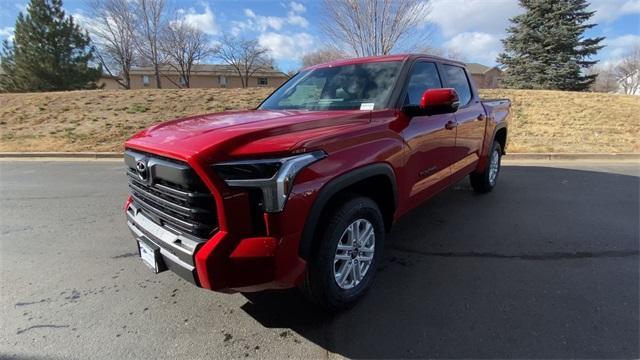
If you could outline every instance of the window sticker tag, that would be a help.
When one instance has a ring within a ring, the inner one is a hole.
[[[375,103],[361,103],[360,110],[373,110],[375,105]]]

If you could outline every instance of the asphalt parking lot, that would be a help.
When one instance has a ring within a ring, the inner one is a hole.
[[[506,163],[494,193],[476,196],[464,181],[398,221],[387,243],[386,258],[372,290],[358,306],[336,317],[322,314],[307,306],[294,292],[274,294],[258,305],[247,301],[241,294],[225,295],[198,289],[171,273],[152,274],[135,255],[135,245],[125,225],[122,207],[127,191],[122,163],[107,161],[44,162],[0,160],[0,302],[2,318],[0,329],[0,358],[144,359],[175,358],[380,358],[639,358],[639,236],[640,163],[634,162],[535,161]]]

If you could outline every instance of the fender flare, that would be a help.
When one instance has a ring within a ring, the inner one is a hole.
[[[375,163],[351,170],[331,180],[324,186],[320,190],[310,210],[300,239],[299,250],[299,256],[308,262],[313,246],[315,231],[323,211],[333,196],[342,190],[360,181],[376,176],[386,176],[392,186],[394,212],[397,207],[398,201],[397,186],[395,173],[390,165],[385,163]]]
[[[507,124],[503,122],[499,123],[498,123],[494,129],[493,134],[491,140],[491,144],[488,146],[492,146],[492,145],[496,138],[497,132],[501,130],[501,129],[505,129],[507,131],[507,135],[508,137],[508,133]],[[503,147],[502,151],[504,155],[505,153],[505,149]],[[506,146],[506,141],[505,144]]]
[[[499,123],[497,123],[493,130],[493,132],[491,136],[490,141],[486,143],[486,149],[484,144],[483,146],[482,153],[476,169],[473,171],[477,173],[485,170],[488,163],[488,158],[490,150],[496,138],[497,132],[502,129],[507,129],[507,125],[504,121]],[[504,148],[502,149],[503,155],[506,153]],[[507,132],[508,137],[508,129]]]

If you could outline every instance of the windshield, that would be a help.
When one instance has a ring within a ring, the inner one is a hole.
[[[313,110],[372,110],[386,107],[396,78],[398,74],[402,63],[398,61],[388,61],[319,68],[305,71],[299,73],[265,100],[259,109],[270,110],[292,109]]]

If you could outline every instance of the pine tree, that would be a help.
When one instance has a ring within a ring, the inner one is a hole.
[[[586,0],[520,0],[520,4],[526,12],[511,19],[512,25],[507,29],[508,37],[502,40],[505,51],[500,54],[497,60],[505,70],[504,85],[508,87],[530,89],[550,89],[580,91],[588,90],[597,75],[589,75],[584,71],[598,62],[589,59],[604,46],[599,44],[605,37],[584,38],[584,32],[597,25],[586,23],[595,12],[586,10],[589,5]]]
[[[100,66],[96,67],[92,66],[94,50],[87,33],[76,24],[71,16],[67,17],[62,9],[62,0],[31,0],[26,14],[20,13],[16,22],[13,45],[5,41],[0,57],[0,64],[2,71],[0,78],[0,89],[14,92],[67,90],[96,88],[96,83],[102,72]]]

